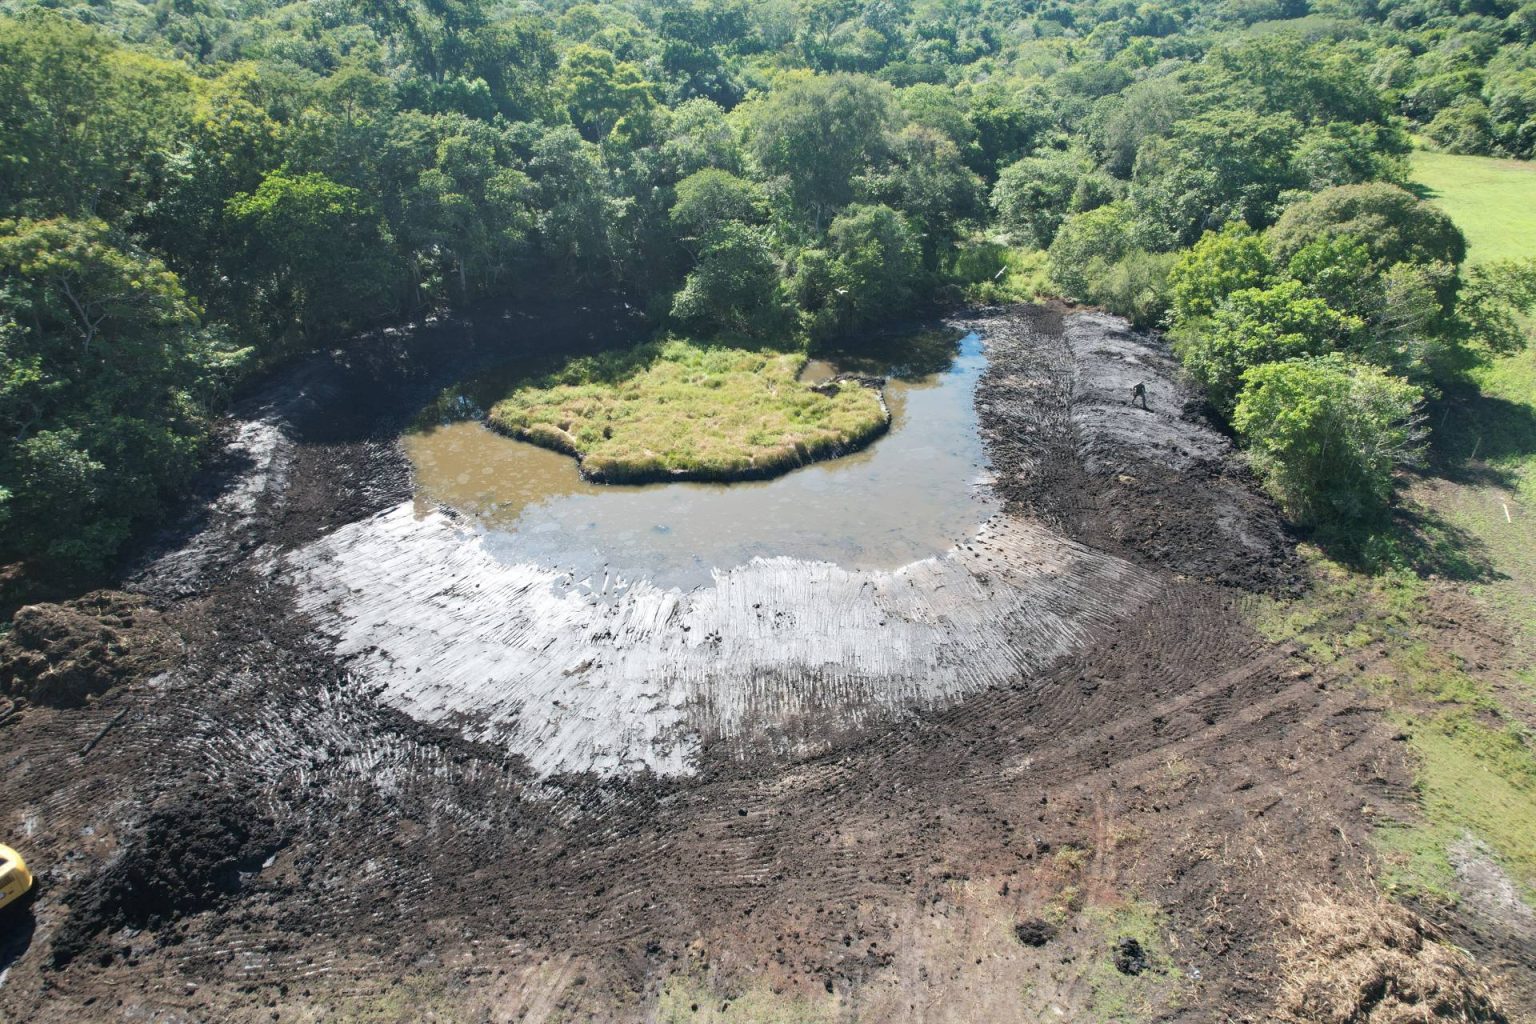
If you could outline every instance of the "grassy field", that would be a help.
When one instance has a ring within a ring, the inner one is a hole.
[[[1423,190],[1421,194],[1442,207],[1467,236],[1470,262],[1513,258],[1536,257],[1536,163],[1520,161],[1457,155],[1417,150],[1412,154],[1412,175]]]
[[[1526,896],[1536,895],[1536,740],[1529,727],[1530,711],[1512,665],[1481,663],[1487,653],[1455,650],[1443,628],[1443,583],[1406,567],[1366,574],[1338,565],[1316,549],[1306,549],[1316,580],[1312,591],[1301,600],[1259,604],[1254,622],[1272,640],[1297,644],[1301,658],[1324,676],[1338,670],[1383,697],[1416,756],[1419,815],[1410,821],[1384,820],[1376,838],[1386,888],[1453,904],[1459,897],[1452,852],[1469,837],[1481,843]],[[1525,628],[1519,621],[1510,623],[1518,636]]]
[[[522,382],[489,408],[488,421],[495,430],[579,457],[585,474],[599,481],[621,483],[671,479],[726,480],[769,477],[867,443],[887,429],[888,414],[877,391],[850,383],[824,395],[796,379],[806,359],[801,354],[699,346],[676,339],[576,360],[543,378]]]

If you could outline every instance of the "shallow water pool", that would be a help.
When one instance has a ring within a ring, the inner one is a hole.
[[[768,481],[725,484],[671,483],[638,486],[596,485],[581,479],[574,458],[496,434],[477,422],[458,422],[409,434],[404,441],[415,471],[419,515],[445,505],[481,525],[498,557],[567,569],[577,577],[613,575],[687,589],[710,582],[714,569],[729,569],[759,557],[785,556],[867,569],[889,569],[942,552],[970,536],[995,508],[972,395],[986,361],[979,335],[961,337],[947,368],[913,379],[890,379],[885,396],[893,416],[890,432],[860,452],[807,466]],[[811,382],[836,372],[835,364],[815,361],[802,376]]]

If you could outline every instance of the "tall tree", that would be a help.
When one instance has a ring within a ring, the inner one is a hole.
[[[889,134],[898,116],[890,87],[861,75],[836,74],[804,77],[789,81],[752,106],[747,123],[751,152],[766,173],[784,178],[797,216],[817,230],[839,209],[853,200],[856,178],[889,153]]]

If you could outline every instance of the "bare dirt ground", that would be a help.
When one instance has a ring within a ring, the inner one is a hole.
[[[988,660],[983,684],[896,698],[777,751],[692,724],[687,771],[541,769],[505,732],[486,732],[472,709],[425,723],[402,711],[367,644],[340,654],[333,601],[315,603],[304,552],[410,498],[409,475],[394,440],[404,420],[439,387],[490,361],[632,330],[621,310],[527,320],[494,317],[367,340],[292,373],[246,409],[223,485],[129,579],[182,641],[168,671],[131,677],[78,709],[18,702],[0,724],[0,832],[26,845],[40,874],[39,896],[0,950],[0,1018],[17,1021],[810,1021],[1267,1020],[1275,1016],[1295,908],[1369,891],[1371,820],[1409,797],[1402,743],[1344,666],[1325,678],[1242,624],[1253,596],[1301,585],[1288,538],[1221,438],[1194,415],[1162,347],[1107,317],[1031,307],[975,315],[992,360],[976,398],[1008,517],[1117,572],[1115,587],[1138,591],[1045,658],[936,642],[927,651]],[[973,580],[1023,569],[985,565],[1035,548],[976,555]],[[806,720],[845,706],[828,693],[795,712]],[[1147,383],[1149,412],[1128,404],[1134,382]]]

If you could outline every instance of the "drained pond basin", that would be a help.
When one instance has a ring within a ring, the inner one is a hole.
[[[613,575],[687,589],[707,583],[715,570],[728,570],[760,557],[784,556],[860,569],[890,569],[943,552],[974,534],[994,510],[973,398],[986,362],[981,336],[971,331],[956,341],[951,359],[936,372],[899,374],[899,367],[882,366],[892,428],[868,447],[828,461],[813,463],[771,480],[716,484],[681,482],[635,486],[592,483],[583,479],[571,457],[496,433],[477,422],[454,422],[408,435],[404,442],[414,468],[420,516],[442,505],[468,517],[486,530],[486,543],[502,557],[563,568],[580,578]],[[840,365],[819,361],[808,364],[800,378],[812,383],[834,376]]]
[[[1067,336],[1006,319],[952,322],[893,366],[853,358],[807,367],[803,381],[842,371],[886,376],[892,427],[867,448],[758,483],[624,486],[583,482],[573,458],[494,434],[479,423],[455,423],[405,435],[415,477],[415,495],[281,556],[285,573],[296,585],[299,605],[378,698],[411,716],[508,749],[542,777],[570,773],[691,775],[707,756],[806,756],[880,721],[988,689],[1036,678],[1158,591],[1154,575],[1032,518],[1002,510],[991,474],[1031,472],[1031,459],[989,468],[976,398],[993,343],[1053,345],[1059,379],[1020,429],[1043,437],[1069,423],[1060,402],[1074,373]],[[1133,344],[1124,359],[1144,358]]]

